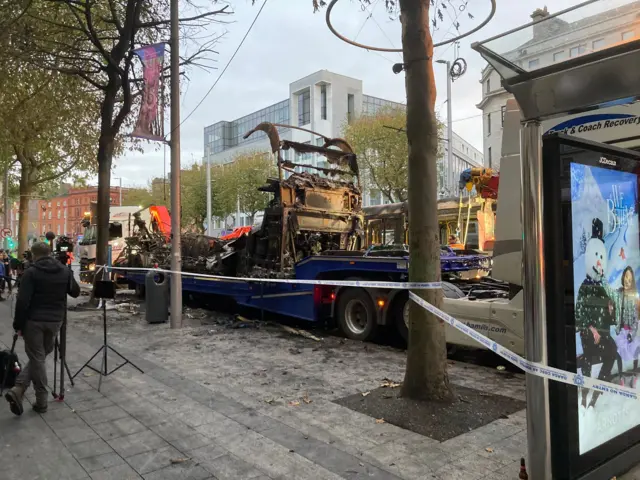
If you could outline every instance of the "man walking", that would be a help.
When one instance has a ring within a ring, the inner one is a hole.
[[[30,383],[33,383],[36,395],[36,402],[32,408],[38,413],[47,412],[47,379],[45,363],[46,356],[53,351],[55,338],[66,316],[66,294],[76,298],[80,295],[80,289],[71,271],[50,255],[50,247],[41,241],[33,245],[31,249],[33,260],[30,268],[23,273],[17,298],[13,327],[15,331],[22,334],[25,344],[25,351],[28,358],[28,363],[16,380],[16,385],[6,393],[5,398],[9,402],[12,413],[20,416],[23,412],[23,397]]]

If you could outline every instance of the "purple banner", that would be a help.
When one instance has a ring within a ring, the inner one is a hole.
[[[133,51],[141,60],[143,67],[143,79],[144,83],[143,87],[142,98],[138,119],[135,127],[131,136],[153,140],[164,141],[164,130],[162,110],[159,100],[159,89],[161,76],[163,67],[164,51],[165,44],[163,43],[146,46]]]

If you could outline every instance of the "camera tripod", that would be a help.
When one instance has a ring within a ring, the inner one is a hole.
[[[67,297],[65,294],[65,304],[64,317],[59,334],[56,337],[54,341],[54,386],[51,394],[56,401],[63,402],[65,395],[64,383],[65,379],[65,370],[72,386],[75,385],[66,360],[66,348],[67,314]],[[60,388],[57,392],[57,369],[58,359],[60,362]],[[71,277],[73,274],[72,265],[68,264],[69,276],[68,286],[67,290],[70,290],[71,281]]]
[[[96,283],[95,297],[102,300],[103,326],[103,345],[94,354],[71,378],[75,378],[84,368],[89,368],[100,375],[98,387],[100,393],[103,378],[112,374],[124,366],[129,364],[141,373],[145,373],[140,368],[108,344],[107,337],[107,326],[106,303],[106,299],[115,299],[115,283],[109,280],[98,280]],[[109,349],[125,361],[109,371],[108,368],[107,358]],[[95,368],[89,363],[101,353],[102,359],[100,369]]]

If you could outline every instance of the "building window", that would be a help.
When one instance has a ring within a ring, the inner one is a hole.
[[[529,69],[533,69],[538,67],[540,62],[538,58],[530,60],[529,61],[528,63]]]
[[[351,123],[354,118],[355,108],[355,102],[354,95],[352,94],[348,94],[347,97],[347,119],[348,123]]]
[[[61,217],[61,212],[59,209],[57,212],[57,218],[60,219]]]
[[[50,210],[48,213],[48,219],[51,219],[52,215],[52,213]]]
[[[487,116],[487,135],[490,135],[491,133],[491,113],[488,113]]]
[[[57,203],[57,207],[60,207],[60,203],[59,200]]]
[[[636,36],[635,35],[634,31],[627,31],[622,33],[622,39],[623,41],[627,41],[632,39]]]
[[[326,84],[322,84],[320,87],[321,107],[321,119],[326,121],[327,117],[327,89]]]
[[[50,207],[51,207],[51,202],[48,202],[47,206]]]
[[[489,94],[491,90],[490,82],[490,78],[488,78],[486,84],[486,94]]]
[[[490,147],[488,147],[487,155],[488,163],[488,167],[491,168],[492,166],[492,148]]]
[[[554,53],[553,57],[553,61],[556,62],[564,60],[566,56],[564,49],[563,51],[557,52]]]
[[[298,122],[298,126],[306,125],[310,123],[310,91],[306,89],[306,91],[298,95],[298,115],[299,117]]]
[[[592,43],[592,47],[593,51],[595,51],[604,48],[605,44],[605,39],[603,38],[595,40]]]
[[[501,122],[502,128],[504,125],[505,116],[506,110],[506,106],[502,106],[501,109]]]
[[[66,208],[67,204],[67,201],[64,201],[63,203],[63,207],[64,205]]]
[[[578,56],[584,54],[586,50],[586,46],[583,44],[570,48],[570,57],[573,58]]]

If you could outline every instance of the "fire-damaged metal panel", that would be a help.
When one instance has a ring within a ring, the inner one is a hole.
[[[182,261],[184,270],[190,271],[218,273],[230,276],[287,276],[293,274],[293,265],[306,257],[327,251],[344,250],[361,250],[364,246],[362,197],[359,185],[359,171],[356,156],[349,144],[343,139],[332,139],[299,127],[266,123],[262,123],[247,134],[245,138],[257,131],[265,132],[269,138],[272,151],[276,155],[278,163],[278,178],[265,179],[266,184],[258,189],[273,194],[273,198],[263,213],[261,225],[248,234],[228,241],[196,234],[183,234],[182,247]],[[305,168],[318,173],[296,172],[295,167],[302,166],[282,160],[281,151],[290,149],[302,153],[322,154],[333,168],[323,168],[304,164]],[[144,243],[131,238],[130,256],[135,250],[138,265],[144,259],[162,260],[158,263],[168,262],[167,246],[156,241]],[[278,126],[307,131],[324,139],[324,146],[319,146],[279,139]],[[144,245],[148,245],[159,252],[144,252]]]

